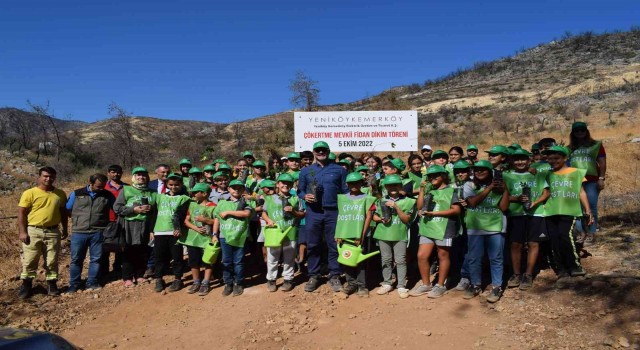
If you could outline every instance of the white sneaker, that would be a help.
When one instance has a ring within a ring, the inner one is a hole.
[[[429,285],[423,284],[421,280],[416,283],[416,284],[413,289],[409,292],[410,296],[414,296],[415,297],[420,296],[426,294],[431,290],[431,286]]]
[[[378,288],[376,292],[376,294],[381,295],[385,295],[389,293],[389,292],[393,290],[393,286],[389,284],[382,284],[381,287]]]
[[[461,278],[459,282],[455,288],[454,289],[458,291],[465,291],[470,284],[470,280],[466,278]]]
[[[398,294],[401,299],[405,299],[409,297],[409,290],[406,288],[398,288],[397,290]]]
[[[443,285],[436,284],[427,295],[430,298],[438,298],[442,296],[447,293],[447,291],[446,287],[442,286]]]

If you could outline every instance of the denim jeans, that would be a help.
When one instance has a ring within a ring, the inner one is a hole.
[[[242,285],[244,277],[244,264],[243,260],[245,251],[243,247],[237,247],[227,244],[225,238],[220,238],[220,241],[222,253],[223,275],[224,283],[228,285],[237,284]]]
[[[474,285],[480,286],[482,282],[482,262],[485,250],[486,249],[489,258],[492,286],[502,286],[503,268],[503,252],[505,240],[505,235],[500,233],[486,235],[468,235],[468,264],[471,283]]]
[[[337,221],[338,211],[334,209],[326,209],[317,213],[312,210],[307,210],[305,218],[306,219],[305,230],[306,230],[308,271],[309,276],[320,276],[321,256],[322,249],[321,245],[323,237],[328,249],[328,259],[329,277],[340,276],[342,272],[339,263],[337,262],[338,256],[337,246],[335,240],[335,230]]]
[[[598,206],[598,200],[600,191],[598,188],[598,181],[587,181],[583,183],[583,187],[587,195],[588,200],[590,209],[594,220],[592,225],[585,229],[583,226],[581,219],[576,222],[576,227],[579,232],[585,232],[591,234],[595,234],[597,228],[598,212],[597,208]]]
[[[71,251],[70,274],[70,280],[69,285],[77,288],[80,284],[83,265],[86,254],[88,249],[90,258],[87,282],[87,286],[91,286],[98,285],[98,277],[100,269],[100,261],[102,253],[102,249],[103,237],[102,232],[88,233],[80,233],[74,232],[71,236],[71,242],[70,247]]]

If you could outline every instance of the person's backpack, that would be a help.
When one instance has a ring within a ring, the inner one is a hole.
[[[123,223],[123,219],[119,217],[117,221],[111,222],[106,227],[103,232],[103,250],[108,251],[116,252],[123,251],[126,242],[124,225]]]

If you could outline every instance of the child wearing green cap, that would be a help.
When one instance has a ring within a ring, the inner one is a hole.
[[[260,248],[262,253],[263,263],[266,267],[267,259],[267,249],[264,245],[264,230],[267,225],[265,220],[262,218],[262,214],[263,208],[265,201],[265,197],[275,194],[276,185],[274,181],[269,179],[264,179],[266,180],[260,182],[260,188],[256,198],[256,206],[254,209],[260,221],[260,231],[257,240],[258,245]]]
[[[593,221],[586,193],[582,185],[585,180],[586,170],[569,167],[565,164],[570,150],[562,146],[553,146],[543,152],[546,156],[552,170],[546,174],[545,180],[549,185],[550,196],[545,205],[545,210],[547,229],[550,237],[554,260],[556,265],[558,278],[584,276],[585,272],[582,266],[574,244],[573,230],[577,219],[584,215],[588,225],[592,225]]]
[[[153,232],[154,242],[155,272],[155,292],[162,292],[164,289],[163,273],[168,269],[170,261],[173,260],[173,268],[174,280],[168,290],[173,293],[183,288],[182,275],[182,268],[183,254],[182,247],[177,242],[182,233],[183,224],[189,202],[189,197],[185,195],[181,195],[182,191],[182,178],[177,175],[170,175],[167,179],[168,194],[158,194],[156,199],[157,207],[157,214]]]
[[[409,178],[402,178],[402,174],[406,168],[406,164],[402,160],[398,158],[393,158],[383,162],[382,167],[383,175],[387,176],[395,174],[401,177],[403,187],[400,194],[407,196],[412,196],[413,194],[414,182]],[[383,196],[387,194],[384,186],[381,191]]]
[[[210,202],[208,198],[211,191],[210,187],[203,183],[195,185],[190,191],[193,200],[189,202],[188,211],[184,223],[188,231],[179,238],[178,243],[187,247],[188,259],[188,264],[191,270],[193,283],[187,292],[190,294],[198,293],[199,296],[204,296],[208,294],[210,290],[210,283],[213,271],[212,266],[203,262],[202,257],[206,246],[212,239],[210,232],[214,217],[215,203]],[[201,275],[201,268],[204,268],[204,279]]]
[[[374,207],[375,197],[370,196],[362,192],[361,189],[364,183],[364,179],[361,174],[356,171],[347,175],[346,179],[346,183],[349,189],[349,194],[338,194],[338,216],[335,233],[336,241],[339,247],[346,241],[352,241],[355,245],[360,246],[364,241],[369,228],[372,217],[372,210]],[[358,296],[368,296],[369,292],[366,286],[365,273],[365,264],[361,263],[357,267],[343,266],[343,270],[346,276],[346,285],[343,286],[342,292],[348,295],[352,294],[356,292]]]
[[[485,160],[480,160],[474,164],[474,178],[472,183],[467,183],[464,188],[464,196],[468,204],[466,208],[465,222],[468,236],[468,259],[471,283],[465,291],[463,298],[470,299],[482,293],[481,285],[482,281],[482,263],[486,252],[489,258],[491,277],[491,290],[486,300],[492,303],[498,301],[502,295],[502,287],[505,233],[506,229],[506,217],[504,213],[508,210],[509,202],[508,193],[504,188],[503,181],[494,181],[493,174],[493,168],[490,162]]]
[[[507,236],[510,242],[511,261],[513,270],[513,274],[507,282],[507,287],[511,288],[518,287],[522,290],[530,289],[533,284],[533,271],[539,255],[539,242],[549,240],[544,217],[544,208],[543,203],[549,198],[549,192],[544,173],[531,174],[529,171],[531,154],[523,149],[516,149],[512,154],[513,171],[503,175],[510,202],[508,214]],[[521,274],[522,251],[524,244],[527,244],[527,262],[525,274]]]
[[[453,247],[451,254],[451,261],[450,276],[460,270],[460,280],[454,289],[458,291],[464,291],[470,285],[470,276],[467,251],[468,240],[466,226],[463,219],[461,221],[462,234],[454,238]],[[471,164],[466,160],[459,160],[453,165],[453,169],[455,180],[451,185],[455,190],[458,201],[462,209],[461,218],[465,218],[465,211],[467,204],[464,195],[464,188],[466,184],[473,185],[471,177]]]
[[[218,171],[213,176],[214,181],[216,185],[216,188],[212,190],[209,197],[209,201],[210,201],[216,204],[221,200],[229,199],[230,195],[228,189],[230,176],[226,172]]]
[[[229,199],[219,201],[214,212],[215,217],[214,221],[212,241],[220,241],[222,250],[223,278],[225,286],[222,295],[227,296],[233,293],[234,297],[242,294],[244,290],[243,284],[244,276],[244,264],[243,260],[245,251],[244,247],[248,232],[249,221],[254,209],[248,203],[244,201],[243,196],[245,189],[244,183],[238,180],[232,180],[229,185]]]
[[[443,166],[433,165],[427,169],[427,181],[423,184],[416,204],[419,211],[419,231],[420,237],[418,255],[418,263],[421,279],[409,294],[413,296],[419,296],[425,294],[430,298],[438,298],[447,293],[445,282],[448,276],[451,263],[450,252],[453,245],[453,239],[460,234],[461,227],[458,217],[462,211],[456,192],[453,187],[449,186],[449,174]],[[436,248],[439,262],[438,282],[431,288],[430,283],[430,272],[429,259],[434,248]],[[427,195],[431,198],[426,200]]]
[[[292,196],[290,191],[293,184],[293,177],[289,174],[281,174],[278,179],[277,186],[277,193],[265,197],[265,202],[263,207],[262,218],[268,227],[277,226],[280,230],[284,231],[291,228],[287,234],[280,247],[267,247],[267,285],[268,291],[273,292],[277,290],[276,282],[280,257],[282,257],[283,272],[282,273],[284,281],[280,290],[287,292],[293,290],[293,284],[296,250],[296,241],[298,229],[298,222],[304,216],[304,212],[298,210],[299,206],[297,196]]]
[[[392,280],[393,268],[395,262],[397,274],[397,288],[400,298],[407,298],[409,291],[406,287],[407,279],[407,252],[408,230],[414,216],[415,206],[415,199],[406,196],[401,194],[402,186],[402,181],[399,175],[393,174],[383,178],[382,183],[388,194],[378,201],[372,219],[377,225],[373,236],[378,242],[381,254],[383,281],[376,292],[379,295],[384,295],[393,290]]]

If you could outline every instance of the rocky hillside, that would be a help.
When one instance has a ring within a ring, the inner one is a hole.
[[[549,132],[564,133],[573,120],[581,119],[603,126],[615,124],[617,118],[635,118],[640,104],[640,30],[636,28],[626,32],[600,34],[586,33],[570,36],[521,51],[512,56],[489,62],[479,62],[466,69],[460,69],[440,78],[406,86],[394,87],[375,96],[350,103],[322,106],[320,110],[372,110],[415,109],[419,111],[420,139],[431,143],[449,145],[462,139],[481,144],[513,139],[527,142]],[[289,151],[293,145],[293,113],[289,111],[235,123],[225,124],[126,116],[127,120],[111,118],[93,124],[55,120],[55,124],[70,138],[82,142],[73,144],[69,153],[81,154],[84,162],[102,165],[122,159],[123,155],[113,151],[113,144],[126,145],[139,150],[131,159],[132,163],[172,162],[182,155],[205,162],[212,157],[236,158],[243,149],[252,149],[262,158]],[[30,120],[26,124],[38,140],[44,139],[38,134],[48,122],[40,116],[12,108],[0,109],[0,135],[11,135],[2,138],[5,145],[13,141],[13,150],[21,141],[21,129],[16,129],[16,120]],[[35,148],[39,143],[31,140],[28,148]]]

